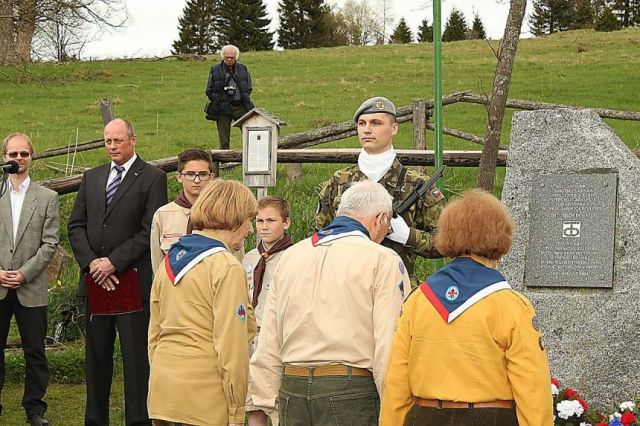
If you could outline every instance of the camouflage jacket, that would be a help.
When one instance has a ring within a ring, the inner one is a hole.
[[[444,197],[434,186],[406,212],[402,216],[410,228],[410,235],[406,246],[385,238],[382,244],[392,249],[400,255],[413,281],[416,255],[428,258],[437,258],[441,257],[433,245],[432,240],[438,218],[444,206]],[[354,165],[336,172],[322,189],[319,196],[319,204],[314,226],[316,230],[326,227],[334,218],[343,193],[352,183],[367,179],[358,166]],[[400,188],[397,188],[401,172],[404,167],[396,158],[390,169],[379,181],[394,198],[394,203],[407,198],[421,181],[427,181],[429,177],[410,169],[406,169],[406,174]]]

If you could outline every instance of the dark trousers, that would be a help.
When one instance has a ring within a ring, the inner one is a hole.
[[[361,426],[378,425],[380,402],[374,379],[370,377],[349,376],[307,377],[285,376],[282,380],[279,395],[279,410],[280,426]]]
[[[404,426],[438,426],[442,425],[457,426],[518,426],[518,423],[515,409],[493,408],[468,409],[464,408],[448,409],[441,409],[414,405],[405,418]]]
[[[85,297],[85,324],[86,330],[85,345],[86,379],[87,397],[85,411],[85,425],[109,426],[109,402],[113,373],[113,355],[116,329],[120,340],[123,363],[125,402],[125,425],[150,425],[147,409],[147,400],[149,373],[148,348],[149,302],[143,302],[143,311],[134,313],[115,315],[90,315]]]
[[[17,297],[16,290],[11,289],[0,303],[0,344],[2,351],[0,358],[0,393],[3,387],[5,379],[5,358],[4,354],[12,315],[15,317],[19,332],[26,364],[24,392],[22,402],[28,419],[35,414],[45,414],[48,405],[43,400],[48,385],[49,371],[45,351],[45,342],[47,327],[47,306],[35,307],[26,307],[21,305]],[[0,403],[0,414],[3,407]]]
[[[236,120],[243,116],[246,112],[246,111],[242,105],[231,105],[232,112],[232,116],[226,116],[220,115],[217,120],[217,128],[219,141],[220,145],[220,149],[230,149],[230,140],[231,124],[233,120]]]

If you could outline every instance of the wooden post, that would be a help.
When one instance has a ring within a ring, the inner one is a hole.
[[[287,166],[287,178],[289,182],[293,182],[297,180],[301,177],[302,164],[298,163],[292,163]]]
[[[413,125],[413,141],[414,149],[418,150],[422,150],[426,149],[426,132],[427,126],[426,105],[426,101],[423,99],[417,99],[412,103]],[[422,173],[424,170],[424,166],[415,166],[416,171]]]
[[[112,120],[115,118],[112,109],[112,102],[110,98],[102,98],[99,102],[99,107],[100,105],[102,119],[105,126]]]

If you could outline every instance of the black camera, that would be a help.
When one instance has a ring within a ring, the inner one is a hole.
[[[231,96],[235,95],[237,88],[237,86],[231,82],[231,83],[224,87],[223,89],[227,95]]]

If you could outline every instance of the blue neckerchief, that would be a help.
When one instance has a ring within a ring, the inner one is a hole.
[[[446,322],[451,322],[474,304],[495,291],[511,288],[502,274],[496,270],[485,266],[468,257],[459,257],[430,276],[420,286],[423,293]]]
[[[318,231],[311,236],[311,241],[314,246],[340,238],[353,235],[363,236],[370,239],[369,233],[365,226],[356,220],[346,216],[338,216],[326,227]]]
[[[171,246],[165,258],[165,267],[167,274],[173,285],[177,285],[180,279],[203,259],[217,252],[227,250],[226,246],[220,241],[197,234],[188,234],[183,236]]]

